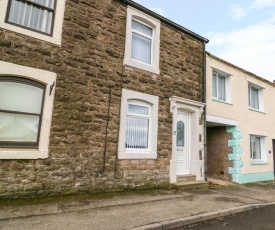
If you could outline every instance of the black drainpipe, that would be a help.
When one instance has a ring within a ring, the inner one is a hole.
[[[207,137],[206,120],[206,113],[207,107],[205,104],[204,111],[204,173],[205,181],[207,181],[207,171],[208,173],[207,164]],[[204,102],[206,105],[206,54],[205,47],[206,43],[204,41],[203,46],[203,65],[203,70],[204,82],[203,80],[204,88]]]

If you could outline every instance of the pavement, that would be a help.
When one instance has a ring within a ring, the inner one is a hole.
[[[264,207],[275,203],[275,181],[269,182],[262,182],[243,185],[239,185],[230,183],[224,186],[218,185],[211,185],[209,189],[187,190],[166,189],[158,190],[147,190],[127,192],[94,194],[74,196],[67,196],[42,198],[19,200],[0,200],[0,230],[21,229],[37,229],[41,230],[60,229],[72,230],[76,229],[103,230],[111,230],[130,229],[134,230],[157,229],[173,229],[188,224],[200,221],[223,216],[256,208]]]

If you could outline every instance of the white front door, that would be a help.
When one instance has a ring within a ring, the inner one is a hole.
[[[179,175],[190,174],[190,156],[189,145],[190,139],[189,114],[187,113],[182,112],[178,112],[177,117],[177,122],[176,143],[176,158],[177,164],[176,162],[177,167],[176,174]]]

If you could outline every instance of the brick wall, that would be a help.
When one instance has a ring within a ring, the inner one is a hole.
[[[232,134],[226,132],[226,127],[208,127],[207,130],[207,158],[208,176],[212,178],[221,179],[231,181],[231,176],[228,172],[228,167],[232,167],[232,161],[228,161],[228,154],[232,152],[232,148],[228,146],[228,140],[232,139]]]
[[[44,160],[0,160],[0,198],[10,197],[38,196],[81,193],[131,188],[142,188],[167,186],[169,182],[169,163],[171,155],[172,141],[172,120],[169,100],[169,96],[178,96],[202,102],[203,94],[203,43],[187,35],[182,39],[182,33],[164,24],[161,25],[160,60],[160,76],[129,67],[123,66],[126,26],[126,7],[115,1],[107,0],[97,1],[93,0],[79,1],[67,0],[63,30],[62,46],[60,47],[12,32],[0,29],[0,60],[22,65],[51,71],[58,74],[55,96],[50,141],[50,151],[49,158]],[[158,158],[154,160],[117,160],[121,93],[122,88],[133,90],[159,96]],[[110,100],[110,113],[106,149],[105,144],[109,96]],[[105,165],[105,171],[103,157],[106,152]]]

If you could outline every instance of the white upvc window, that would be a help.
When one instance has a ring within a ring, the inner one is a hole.
[[[56,74],[51,72],[0,61],[0,159],[34,159],[47,158],[48,156],[49,140],[53,105],[56,79]]]
[[[125,149],[129,150],[130,151],[143,150],[148,151],[149,149],[149,139],[151,128],[150,130],[151,122],[150,111],[151,107],[150,104],[140,101],[132,100],[134,101],[129,100],[128,103],[127,107],[126,124],[126,130]]]
[[[63,19],[65,7],[65,0],[0,0],[0,27],[9,30],[29,36],[52,43],[59,45],[61,45],[62,28],[63,24]]]
[[[121,106],[120,128],[119,137],[119,151],[118,155],[119,159],[157,159],[157,141],[158,119],[158,97],[151,95],[123,89],[122,91]]]
[[[212,97],[217,100],[231,103],[231,91],[230,82],[230,78],[228,75],[226,76],[219,73],[215,71],[213,71],[212,76]]]
[[[263,88],[260,87],[252,84],[249,84],[248,86],[248,90],[249,108],[251,109],[261,111],[263,112],[264,111],[263,96]]]
[[[131,7],[127,7],[127,12],[126,38],[125,47],[124,64],[158,74],[159,74],[159,63],[160,29],[160,21]]]
[[[257,88],[250,86],[249,87],[249,105],[251,108],[259,110],[259,92]]]
[[[131,59],[132,59],[141,63],[151,65],[152,63],[152,54],[153,46],[152,48],[153,42],[153,28],[144,24],[142,21],[136,19],[132,19],[132,40],[131,55]]]
[[[10,0],[8,6],[6,17],[6,22],[36,31],[49,35],[51,35],[54,20],[56,0]]]
[[[250,157],[251,161],[266,161],[266,156],[265,141],[265,137],[261,136],[254,135],[250,135]]]
[[[1,76],[0,79],[0,147],[15,148],[37,148],[39,144],[42,117],[45,92],[45,85],[25,78],[19,78],[15,76]]]

